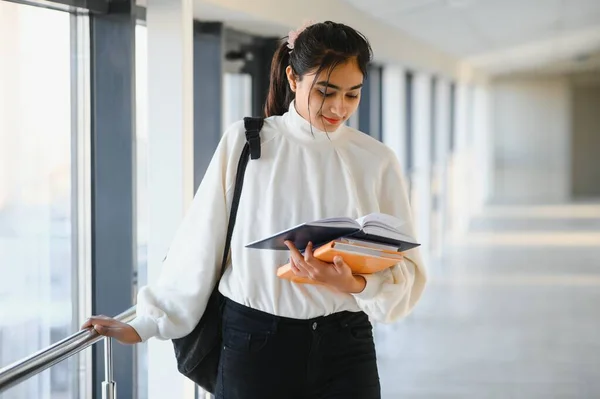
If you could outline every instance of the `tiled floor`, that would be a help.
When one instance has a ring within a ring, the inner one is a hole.
[[[600,398],[600,203],[557,206],[492,206],[484,215],[473,222],[472,231],[449,250],[442,260],[430,265],[430,284],[422,300],[411,316],[393,326],[376,326],[376,338],[384,399],[433,398]]]

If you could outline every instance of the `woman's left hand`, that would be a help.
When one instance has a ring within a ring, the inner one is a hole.
[[[291,254],[290,261],[293,273],[297,276],[308,278],[333,287],[342,292],[349,293],[359,293],[363,291],[366,285],[366,281],[364,277],[357,275],[353,275],[350,268],[343,260],[341,256],[336,256],[333,263],[324,262],[318,259],[313,256],[313,244],[309,243],[303,256],[291,241],[286,241],[285,244],[289,249]]]

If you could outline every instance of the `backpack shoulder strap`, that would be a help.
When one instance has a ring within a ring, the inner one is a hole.
[[[256,117],[245,117],[244,122],[247,142],[249,142],[251,159],[259,159],[261,155],[260,140],[260,132],[263,126],[264,122],[264,118]]]
[[[259,159],[261,155],[260,136],[260,131],[263,125],[264,119],[255,117],[246,117],[244,120],[246,138],[246,142],[239,160],[236,175],[236,179],[227,232],[226,239],[221,268],[221,277],[223,276],[230,249],[231,241],[232,236],[240,200],[246,168],[249,158],[254,160]]]

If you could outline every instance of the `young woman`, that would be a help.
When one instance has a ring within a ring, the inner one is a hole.
[[[223,316],[223,347],[219,369],[217,398],[232,399],[350,398],[369,399],[381,398],[371,321],[393,322],[408,314],[421,296],[427,278],[418,251],[410,249],[395,267],[372,275],[353,275],[341,258],[330,264],[313,258],[311,245],[303,255],[289,242],[289,252],[249,249],[244,245],[298,224],[327,217],[347,216],[357,218],[372,212],[388,213],[403,220],[406,233],[414,237],[409,206],[398,160],[390,149],[367,135],[348,127],[344,124],[357,109],[371,56],[371,48],[365,37],[347,25],[324,21],[291,33],[275,54],[272,65],[270,88],[265,111],[267,117],[261,132],[261,158],[249,162],[231,246],[231,262],[219,284],[219,290],[227,299]],[[129,325],[105,317],[93,317],[85,325],[125,343],[136,343],[154,337],[169,339],[185,336],[193,329],[202,315],[212,289],[218,278],[239,155],[245,142],[244,125],[240,122],[230,127],[224,134],[191,206],[171,246],[158,282],[139,291],[136,317]],[[288,262],[290,257],[294,273],[321,281],[324,285],[298,284],[276,277],[276,268]]]

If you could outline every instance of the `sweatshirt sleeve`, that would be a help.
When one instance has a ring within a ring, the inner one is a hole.
[[[165,340],[183,337],[191,332],[201,318],[211,293],[219,278],[229,215],[228,199],[233,193],[233,184],[235,180],[235,169],[243,144],[239,137],[243,135],[243,128],[234,125],[222,138],[213,156],[194,198],[174,236],[163,263],[160,275],[155,283],[141,288],[137,296],[136,317],[129,323],[137,332],[144,342],[153,337]]]
[[[366,287],[361,293],[353,294],[360,308],[377,322],[392,323],[407,315],[411,312],[422,295],[427,279],[426,271],[420,255],[419,249],[415,248],[405,252],[404,260],[392,267],[377,273],[362,276],[366,279]],[[380,212],[392,215],[404,221],[400,230],[407,235],[416,238],[412,220],[412,214],[409,204],[401,169],[396,155],[390,150],[389,160],[383,169],[379,194]]]

